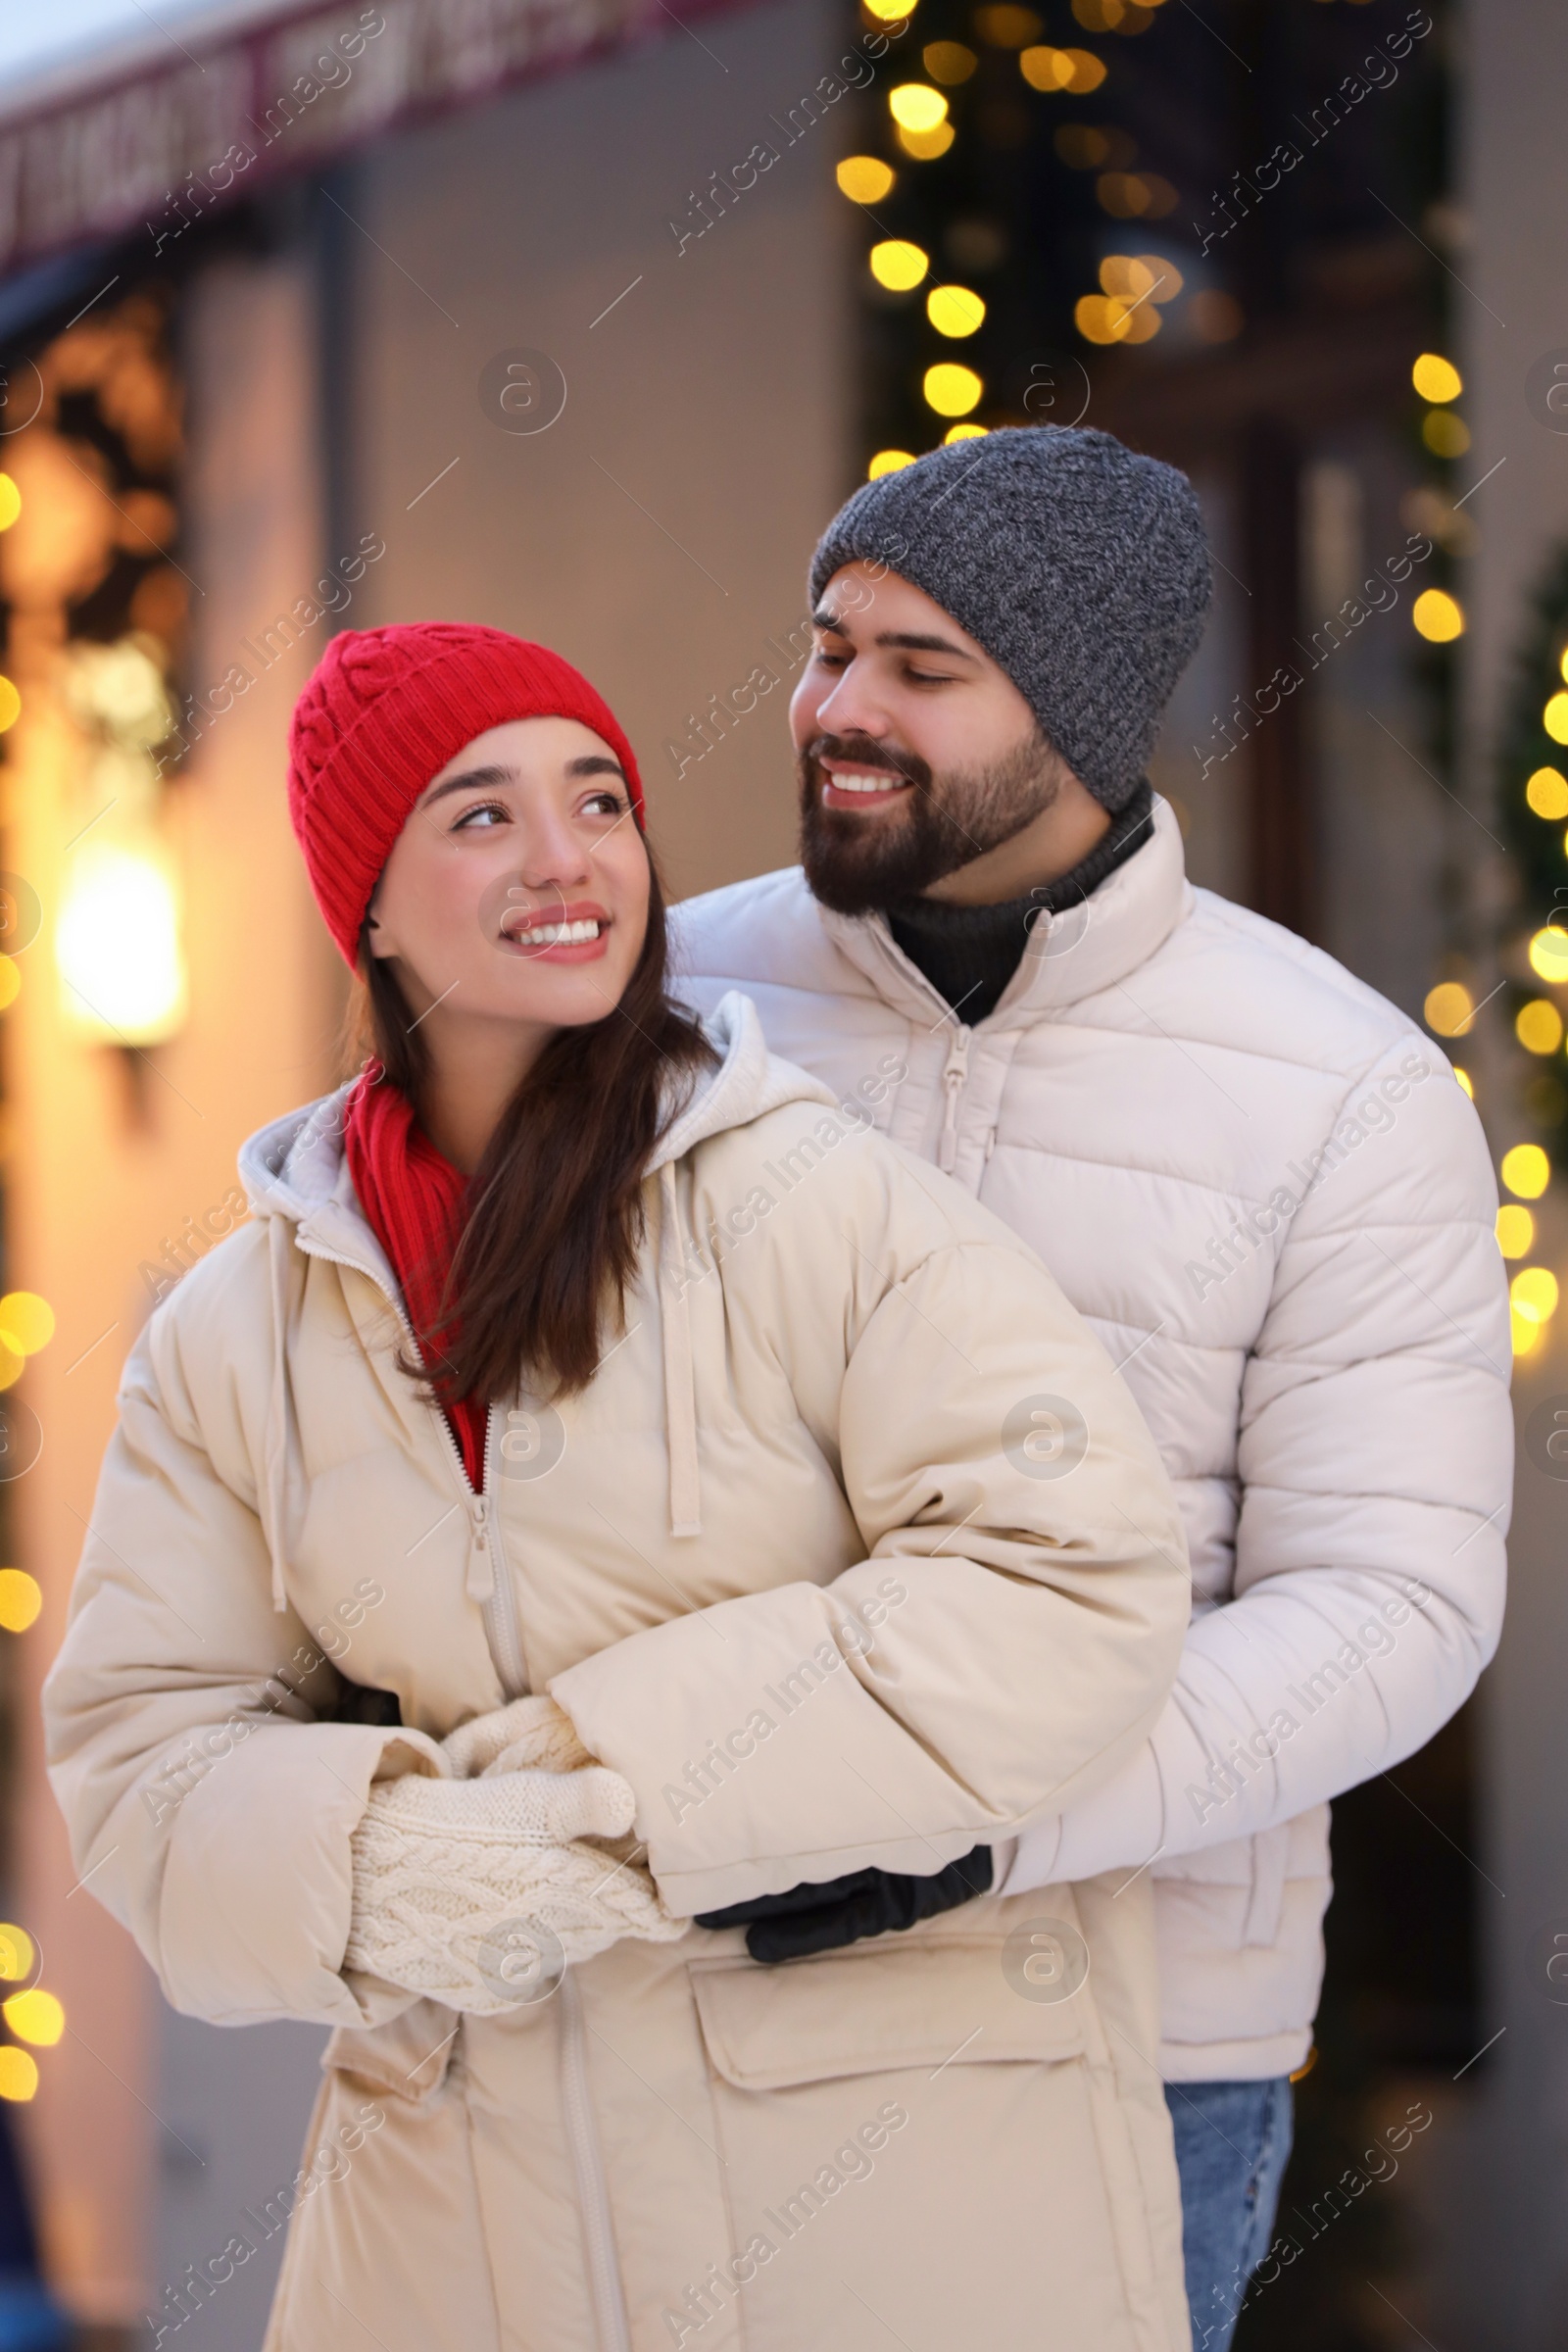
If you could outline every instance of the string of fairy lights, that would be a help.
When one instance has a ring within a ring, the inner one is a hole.
[[[1006,382],[1003,347],[993,347],[991,367],[976,349],[994,318],[997,298],[970,280],[1004,270],[1009,240],[982,194],[998,155],[1022,151],[1043,127],[1032,107],[1085,98],[1102,89],[1110,72],[1106,59],[1085,45],[1048,42],[1042,14],[1013,0],[989,0],[961,17],[967,38],[928,38],[918,49],[918,74],[906,54],[916,7],[941,12],[945,0],[862,0],[867,20],[895,29],[888,85],[872,109],[882,151],[852,154],[837,166],[838,187],[865,216],[872,235],[865,263],[877,301],[920,308],[932,337],[919,363],[917,394],[905,413],[924,419],[907,446],[885,441],[868,459],[870,479],[912,463],[922,448],[981,435],[997,423],[1028,421],[1017,383]],[[1133,250],[1106,255],[1072,308],[1073,333],[1089,347],[1151,342],[1186,286],[1186,274],[1168,253]],[[1130,223],[1162,219],[1180,202],[1172,182],[1141,165],[1135,141],[1123,128],[1063,115],[1051,135],[1053,165],[1086,176],[1101,218]],[[1092,34],[1132,36],[1149,30],[1166,0],[1070,0],[1076,27]],[[1225,341],[1241,329],[1240,310],[1228,294],[1202,286],[1190,291],[1184,323],[1200,341]],[[879,217],[890,201],[922,223],[925,240],[892,230]],[[919,176],[937,165],[946,172],[940,197]],[[940,242],[946,259],[967,266],[964,276],[947,276],[935,248]]]
[[[966,39],[943,37],[921,40],[914,14],[958,22],[943,0],[861,0],[867,20],[896,30],[872,147],[838,164],[838,188],[867,219],[865,264],[876,303],[903,316],[905,351],[924,310],[916,398],[904,400],[905,418],[924,417],[924,429],[870,451],[869,479],[911,465],[922,449],[981,435],[1000,424],[1036,421],[981,353],[998,297],[970,279],[1000,266],[1005,238],[967,202],[982,181],[952,178],[940,203],[916,176],[939,165],[953,175],[962,135],[1021,143],[1025,131],[1004,127],[1007,108],[1087,98],[1105,88],[1116,52],[1046,40],[1044,16],[1011,0],[974,7],[963,20]],[[1069,112],[1050,134],[1055,163],[1086,176],[1102,220],[1129,224],[1128,248],[1100,255],[1097,281],[1072,297],[1071,330],[1090,349],[1151,343],[1172,319],[1187,342],[1224,344],[1243,331],[1241,305],[1173,240],[1186,266],[1135,233],[1176,210],[1178,190],[1145,164],[1126,129]],[[1435,575],[1409,607],[1446,730],[1451,726],[1455,677],[1447,656],[1467,627],[1453,570],[1474,544],[1474,525],[1452,484],[1452,469],[1471,448],[1459,368],[1442,352],[1426,350],[1411,365],[1410,444],[1427,477],[1404,501],[1407,517],[1435,542]],[[1530,976],[1555,990],[1568,987],[1568,833],[1555,843],[1557,870],[1547,875],[1535,852],[1568,817],[1568,777],[1555,747],[1568,744],[1568,555],[1528,689],[1524,732],[1547,739],[1520,749],[1513,791],[1524,822],[1538,835],[1521,844],[1528,888],[1544,905],[1522,953]],[[1557,1306],[1559,1282],[1547,1266],[1530,1261],[1538,1244],[1538,1203],[1550,1184],[1552,1134],[1568,1142],[1568,1086],[1552,1079],[1524,1087],[1525,1109],[1544,1138],[1509,1144],[1498,1169],[1508,1200],[1497,1217],[1498,1246],[1514,1267],[1510,1286],[1516,1353],[1539,1349]],[[1554,995],[1515,987],[1514,1036],[1523,1053],[1544,1062],[1564,1053],[1564,1014]],[[1140,35],[1155,24],[1164,0],[1070,0],[1075,28],[1093,37]],[[1427,995],[1424,1013],[1433,1032],[1451,1044],[1470,1035],[1480,1007],[1468,979],[1442,977]],[[974,265],[968,275],[948,274],[942,265],[958,257]],[[1474,1098],[1475,1076],[1460,1065],[1457,1080]]]
[[[1562,1290],[1553,1269],[1538,1261],[1543,1240],[1540,1206],[1553,1178],[1550,1145],[1568,1129],[1568,1089],[1550,1066],[1564,1056],[1565,1023],[1558,994],[1568,983],[1568,835],[1558,830],[1568,815],[1568,786],[1563,747],[1568,747],[1568,564],[1561,564],[1542,593],[1518,665],[1502,765],[1501,808],[1519,875],[1526,928],[1504,942],[1502,987],[1516,1044],[1536,1066],[1515,1064],[1507,1079],[1537,1136],[1507,1144],[1498,1160],[1504,1199],[1494,1228],[1501,1254],[1514,1266],[1509,1285],[1514,1354],[1529,1357],[1544,1348]],[[1460,373],[1449,360],[1427,352],[1412,368],[1413,389],[1427,405],[1418,429],[1422,448],[1446,466],[1466,454],[1472,444],[1468,426],[1453,405],[1464,392]],[[1427,1026],[1461,1054],[1483,1008],[1469,975],[1441,978],[1428,992],[1423,1008]],[[1435,646],[1447,646],[1463,635],[1467,616],[1452,590],[1434,587],[1415,600],[1412,616],[1417,630]],[[1451,554],[1469,553],[1475,538],[1456,502],[1428,491],[1417,516]],[[1455,1076],[1474,1100],[1477,1088],[1471,1070],[1457,1062]]]
[[[0,2099],[19,2103],[32,2099],[39,2086],[39,2068],[31,2049],[54,2046],[62,2038],[67,2021],[62,2002],[35,1981],[42,1959],[33,1938],[20,1926],[0,1922],[0,1984],[16,1987],[0,2004],[0,2014],[14,2039],[0,2043]],[[47,1301],[36,1294],[15,1291],[0,1298],[0,1392],[12,1387],[25,1368],[26,1359],[48,1345],[55,1333],[55,1316]],[[0,1567],[0,1631],[19,1636],[32,1626],[42,1610],[42,1592],[37,1580],[24,1569]],[[23,495],[11,474],[0,472],[0,533],[13,528],[23,512]],[[23,713],[23,698],[13,679],[0,673],[0,737],[9,732]],[[22,967],[12,956],[0,952],[0,1013],[6,1010],[22,993]],[[0,880],[0,932],[14,939],[17,927],[9,891]]]

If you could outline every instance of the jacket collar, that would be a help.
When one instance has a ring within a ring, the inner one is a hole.
[[[1017,969],[993,1013],[976,1027],[1003,1030],[1030,1025],[1123,981],[1153,954],[1191,910],[1195,897],[1186,877],[1181,832],[1169,803],[1155,796],[1151,841],[1110,874],[1081,905],[1058,914],[1038,916]],[[818,906],[818,916],[828,937],[894,1010],[926,1014],[937,998],[934,988],[895,944],[885,915],[844,916]]]
[[[293,1224],[303,1248],[347,1260],[370,1275],[393,1299],[400,1296],[395,1276],[355,1197],[343,1143],[345,1104],[355,1080],[330,1095],[275,1120],[249,1139],[239,1154],[239,1168],[254,1213]],[[699,1076],[683,1102],[669,1102],[665,1126],[648,1167],[651,1175],[679,1159],[700,1143],[794,1100],[833,1102],[832,1093],[816,1079],[768,1052],[755,1004],[738,991],[729,991],[703,1025],[719,1057],[716,1066]]]

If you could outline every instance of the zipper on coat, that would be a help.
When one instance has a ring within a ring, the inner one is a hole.
[[[516,1610],[515,1595],[509,1570],[494,1491],[494,1430],[496,1409],[493,1404],[488,1410],[483,1466],[483,1495],[472,1497],[480,1524],[475,1536],[488,1553],[492,1589],[481,1608],[487,1640],[505,1695],[509,1700],[528,1692],[529,1680]]]
[[[957,1148],[957,1110],[959,1097],[966,1079],[971,1033],[970,1027],[960,1024],[956,1031],[943,1071],[943,1081],[946,1097],[945,1116],[938,1147],[937,1163],[942,1172],[951,1175],[955,1169]]]
[[[495,1406],[487,1410],[482,1495],[473,1491],[461,1450],[445,1412],[432,1407],[469,1519],[469,1558],[466,1587],[479,1601],[489,1650],[507,1701],[526,1693],[529,1688],[526,1664],[494,1496],[492,1462]],[[373,1283],[395,1312],[416,1362],[423,1363],[417,1341],[401,1298],[387,1289],[374,1272],[360,1261],[314,1245],[301,1245],[306,1254],[362,1274]]]
[[[578,2193],[599,2352],[630,2352],[630,2334],[613,2234],[609,2194],[588,2078],[586,2040],[580,1993],[572,1969],[568,1967],[561,1984],[560,1998],[563,2109]]]

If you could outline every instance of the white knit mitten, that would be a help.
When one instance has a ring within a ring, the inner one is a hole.
[[[663,1942],[684,1935],[690,1922],[670,1918],[649,1874],[580,1840],[622,1836],[631,1827],[636,1801],[629,1783],[603,1766],[566,1771],[512,1770],[481,1780],[447,1781],[412,1775],[374,1787],[353,1840],[353,1912],[344,1964],[471,2014],[495,2014],[551,1992],[564,1967],[591,1958],[624,1936]]]
[[[569,1718],[547,1693],[523,1697],[461,1725],[441,1742],[457,1779],[472,1779],[504,1771],[538,1769],[568,1774],[596,1761],[582,1744]]]

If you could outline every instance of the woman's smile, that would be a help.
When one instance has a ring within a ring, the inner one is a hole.
[[[596,902],[579,902],[543,909],[512,909],[502,918],[498,943],[504,951],[537,961],[560,963],[586,963],[604,958],[613,918]]]

